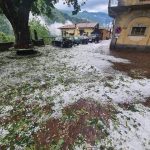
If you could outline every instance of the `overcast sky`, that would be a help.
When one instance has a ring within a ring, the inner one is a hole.
[[[81,8],[82,11],[87,10],[85,11],[96,12],[106,12],[107,14],[108,0],[87,0],[86,4],[83,6]],[[68,6],[63,4],[63,0],[60,0],[60,2],[54,6],[56,6],[56,8],[64,10],[73,10],[73,8],[68,7]],[[80,3],[82,0],[79,0]]]

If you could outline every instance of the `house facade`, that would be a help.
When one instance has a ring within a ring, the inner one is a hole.
[[[114,22],[112,39],[110,48],[112,49],[121,50],[123,49],[128,50],[150,51],[150,0],[109,0],[109,5],[108,9],[109,11],[109,15],[114,18]]]
[[[102,27],[98,30],[100,30],[100,40],[107,40],[111,38],[111,29],[103,28]]]
[[[63,26],[58,29],[61,29],[62,35],[63,36],[76,36],[85,35],[89,36],[93,33],[99,33],[99,23],[77,23],[79,24],[75,24]]]

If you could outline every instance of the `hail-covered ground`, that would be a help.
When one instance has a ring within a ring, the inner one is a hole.
[[[14,145],[16,149],[24,149],[33,144],[35,140],[33,135],[40,131],[42,127],[50,118],[62,118],[63,116],[62,110],[66,107],[74,104],[82,99],[89,101],[95,102],[102,105],[110,105],[118,112],[114,114],[114,118],[108,120],[109,125],[107,127],[102,123],[104,122],[96,121],[90,125],[97,124],[100,126],[99,130],[102,130],[101,126],[107,129],[107,137],[100,139],[97,137],[95,144],[87,143],[86,140],[80,144],[74,145],[74,149],[84,149],[84,147],[92,147],[98,149],[131,150],[150,150],[150,108],[145,106],[143,103],[150,97],[150,79],[144,78],[138,79],[134,79],[128,76],[125,72],[121,72],[113,69],[113,63],[131,63],[130,60],[115,57],[109,54],[109,45],[110,41],[103,41],[97,44],[93,43],[86,45],[81,45],[66,49],[58,48],[50,46],[46,46],[37,50],[43,54],[40,56],[31,58],[13,59],[9,59],[10,52],[6,52],[0,53],[0,135],[0,145],[9,148]],[[60,140],[58,145],[62,144]],[[50,109],[46,108],[50,105]]]

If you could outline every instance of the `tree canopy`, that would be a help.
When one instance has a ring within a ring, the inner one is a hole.
[[[3,13],[2,9],[3,1],[10,1],[9,3],[16,8],[15,10],[17,11],[20,6],[26,3],[31,4],[31,10],[33,14],[38,14],[36,15],[43,14],[44,14],[48,16],[51,15],[51,8],[54,8],[54,5],[60,1],[61,0],[0,0],[0,13]],[[75,14],[80,11],[80,6],[78,2],[78,0],[62,0],[64,4],[68,4],[66,5],[70,6],[72,5],[74,9],[73,12],[73,14]],[[86,0],[83,0],[81,4],[82,5],[84,4]]]

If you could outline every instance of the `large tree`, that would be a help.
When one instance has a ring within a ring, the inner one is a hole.
[[[7,18],[10,22],[12,26],[14,32],[15,38],[15,48],[20,49],[26,49],[30,48],[31,44],[29,26],[28,27],[29,20],[29,15],[31,11],[34,14],[44,14],[49,16],[51,13],[51,8],[53,8],[56,3],[60,1],[58,0],[0,0],[0,12],[2,12]],[[73,13],[77,13],[80,9],[80,5],[78,4],[78,0],[64,0],[64,5],[65,3],[68,5],[73,5],[74,9]]]

